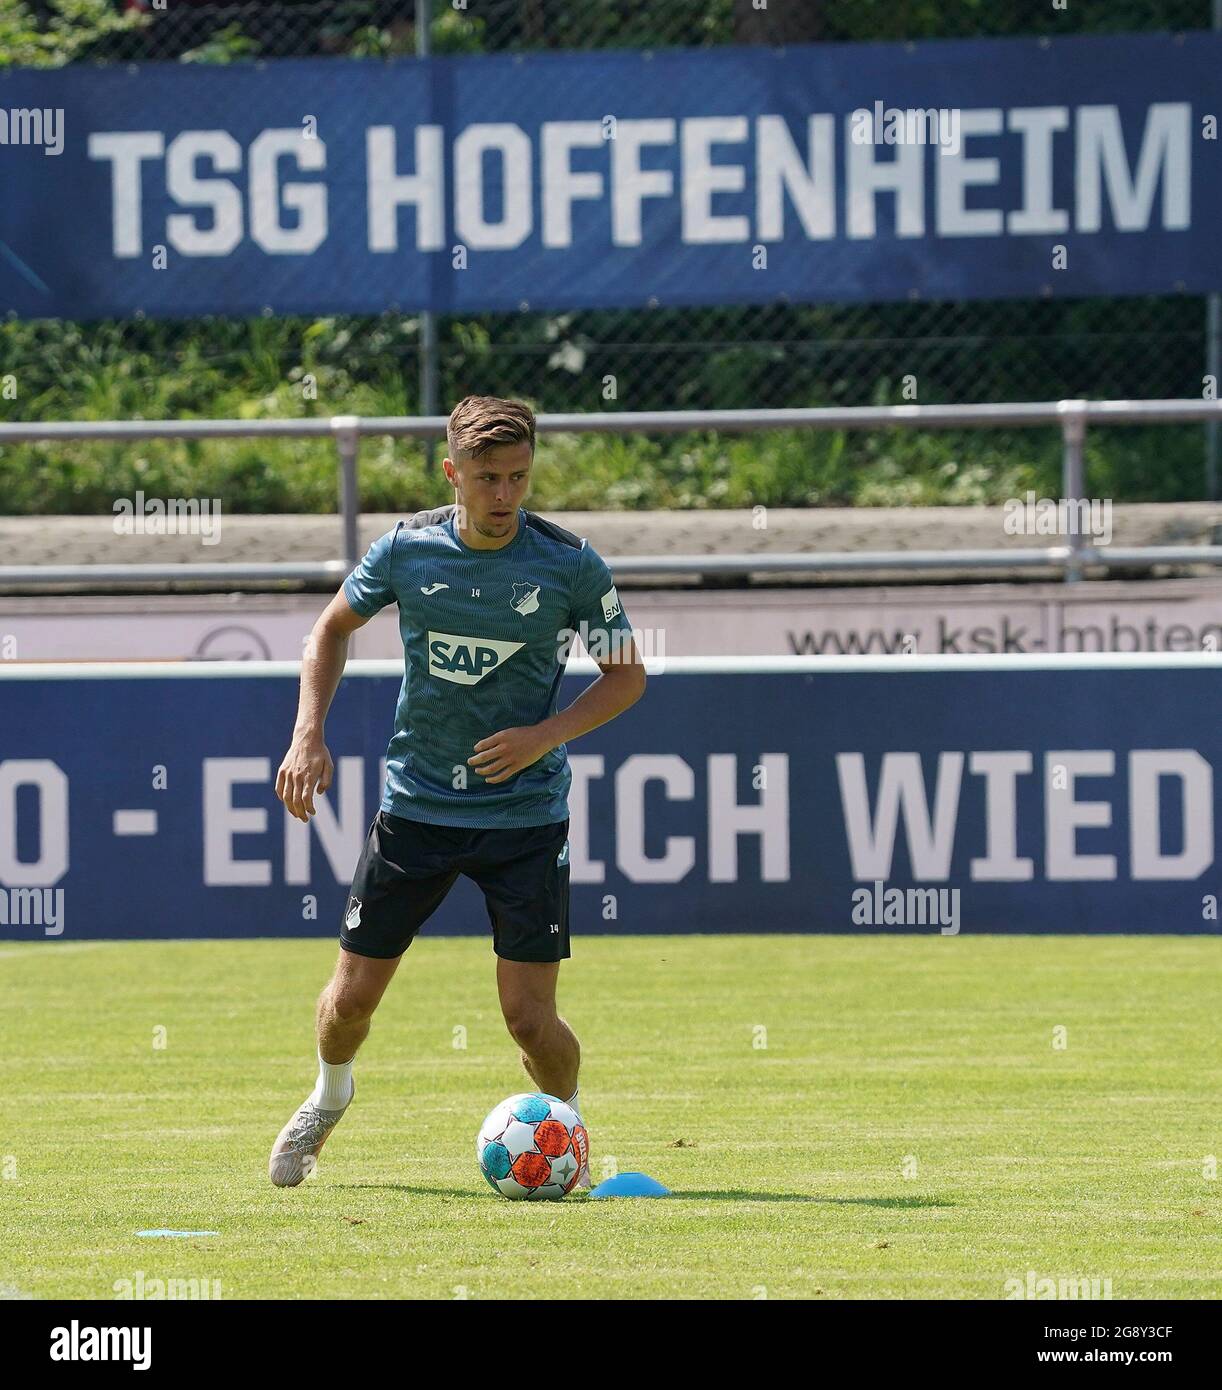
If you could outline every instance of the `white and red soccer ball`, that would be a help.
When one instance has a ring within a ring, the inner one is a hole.
[[[567,1103],[553,1096],[537,1092],[514,1095],[493,1108],[481,1127],[476,1142],[476,1154],[481,1173],[498,1194],[511,1199],[558,1200],[571,1191],[588,1156],[588,1136],[580,1117]]]

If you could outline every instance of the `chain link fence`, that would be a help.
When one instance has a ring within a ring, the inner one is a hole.
[[[436,319],[439,410],[468,392],[521,396],[546,411],[880,404],[899,401],[903,377],[916,376],[921,402],[972,402],[1073,397],[1199,397],[1206,368],[1207,303],[1201,295],[1153,298],[722,307],[499,314]],[[24,417],[327,412],[419,413],[422,318],[389,312],[371,317],[4,325],[0,330],[0,372],[23,372]],[[1208,29],[1214,16],[1212,0],[1024,0],[768,0],[764,9],[741,0],[430,0],[429,48],[436,54],[608,47],[632,48]],[[87,43],[62,37],[60,57],[79,62],[244,62],[295,57],[404,57],[419,50],[414,0],[205,4],[184,0],[130,0],[110,5],[105,30]],[[1095,444],[1109,484],[1144,499],[1203,496],[1203,430],[1185,425],[1142,438],[1100,434]],[[938,492],[903,476],[921,460],[884,451],[883,468],[866,492],[814,485],[786,498],[794,502],[884,501],[890,479],[896,501],[936,500]],[[1056,474],[1056,440],[1038,449],[1024,436],[1022,463],[978,489],[949,490],[945,500],[992,500],[991,492]],[[36,506],[44,488],[6,489],[0,472],[0,511]],[[981,435],[926,460],[935,471],[982,451]],[[242,492],[254,511],[275,499],[251,465]],[[843,445],[864,466],[877,446],[859,436]],[[24,8],[44,25],[54,20],[55,6],[37,2]],[[624,505],[649,505],[650,492],[627,489]],[[1008,441],[999,434],[985,453],[1003,458]]]
[[[1211,27],[1211,0],[431,0],[431,47],[437,53],[521,51],[547,49],[686,47],[722,44],[879,41],[1193,30]],[[218,3],[212,0],[128,0],[111,7],[135,16],[126,32],[106,36],[82,56],[97,61],[231,61],[240,59],[344,55],[364,58],[416,53],[416,0],[278,0],[274,3]],[[27,7],[47,19],[55,7],[44,0]]]

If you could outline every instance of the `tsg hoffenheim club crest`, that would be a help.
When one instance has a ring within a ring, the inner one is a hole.
[[[514,583],[511,607],[520,614],[525,615],[538,611],[540,586],[526,583]]]

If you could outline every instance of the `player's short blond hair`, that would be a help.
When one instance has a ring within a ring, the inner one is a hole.
[[[465,398],[455,406],[449,417],[447,428],[447,439],[450,458],[456,463],[467,457],[477,457],[492,448],[528,443],[533,455],[536,436],[536,423],[533,411],[523,402],[488,396],[473,396]]]

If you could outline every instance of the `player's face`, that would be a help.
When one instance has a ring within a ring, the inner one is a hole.
[[[457,464],[447,459],[447,476],[456,489],[458,505],[466,510],[466,526],[487,539],[496,540],[510,535],[516,526],[517,512],[529,489],[529,477],[533,455],[529,443],[491,448],[477,458],[467,458]]]

